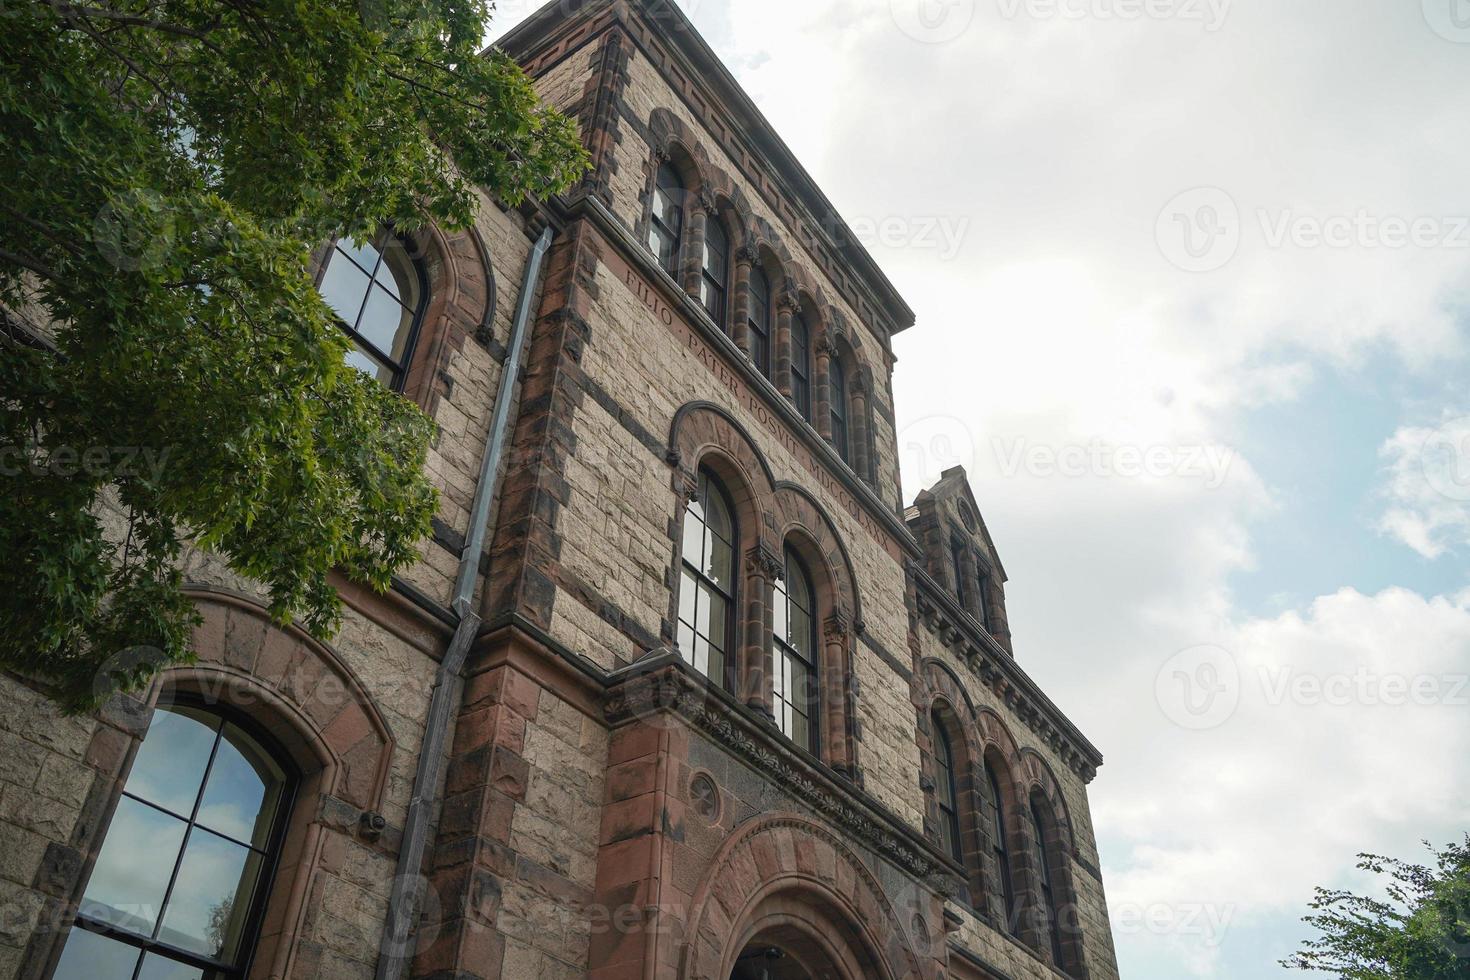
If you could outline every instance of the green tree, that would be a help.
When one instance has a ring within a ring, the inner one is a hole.
[[[478,211],[477,187],[508,203],[569,188],[588,165],[572,120],[539,104],[528,79],[507,56],[479,51],[492,8],[473,0],[160,0],[0,0],[0,402],[0,666],[45,678],[68,709],[84,710],[115,687],[137,688],[164,664],[186,660],[197,615],[180,590],[179,558],[191,540],[269,588],[274,616],[329,636],[340,620],[340,601],[327,576],[332,569],[381,590],[415,554],[437,502],[422,470],[433,424],[412,405],[342,363],[348,344],[309,276],[310,254],[332,236],[369,237],[378,228],[465,227]]]
[[[1470,837],[1437,853],[1433,868],[1373,855],[1360,855],[1359,869],[1386,877],[1383,899],[1357,896],[1344,891],[1318,889],[1305,922],[1321,932],[1321,938],[1305,941],[1302,950],[1281,964],[1289,968],[1335,973],[1345,980],[1467,980],[1470,976]]]

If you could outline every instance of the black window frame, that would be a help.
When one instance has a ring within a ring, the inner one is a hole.
[[[699,467],[696,501],[712,493],[717,494],[729,517],[731,528],[730,552],[731,556],[730,582],[727,589],[708,577],[703,568],[691,563],[684,547],[686,532],[681,528],[680,548],[681,590],[684,586],[682,573],[687,572],[693,579],[696,590],[702,585],[714,590],[724,601],[726,608],[724,636],[720,638],[722,663],[719,677],[712,677],[705,671],[700,671],[696,662],[696,650],[684,651],[676,644],[682,657],[694,670],[730,692],[736,690],[736,651],[735,646],[740,555],[740,523],[730,495],[718,475],[707,467]],[[714,638],[701,635],[694,623],[686,623],[676,605],[676,634],[686,627],[709,642]],[[686,522],[691,519],[690,507],[686,504],[682,520]]]
[[[121,790],[118,799],[129,799],[188,822],[153,932],[159,934],[192,834],[198,824],[199,811],[227,724],[238,727],[264,750],[284,774],[282,790],[265,847],[258,849],[206,827],[209,832],[261,854],[264,858],[239,943],[240,954],[233,965],[100,921],[78,910],[70,929],[82,929],[138,950],[131,977],[136,980],[148,953],[202,971],[208,980],[248,977],[251,972],[299,790],[304,775],[292,757],[262,723],[233,706],[218,703],[189,692],[175,692],[161,698],[155,710],[184,707],[216,716],[220,721],[191,814],[187,818]],[[111,829],[112,817],[100,840],[104,843]]]
[[[1059,913],[1052,881],[1053,867],[1050,851],[1046,843],[1046,825],[1033,799],[1028,808],[1032,819],[1038,853],[1038,869],[1040,881],[1042,907],[1045,917],[1054,963],[1059,970],[1064,968],[1064,956],[1059,927]]]
[[[672,163],[664,161],[656,171],[650,205],[650,219],[647,245],[661,268],[671,276],[677,276],[681,253],[684,245],[685,215],[685,202],[688,192],[687,185],[679,171]],[[661,214],[659,202],[661,196],[666,200],[666,207]],[[675,222],[675,227],[668,226],[671,214]]]
[[[417,245],[411,238],[385,226],[374,237],[371,244],[378,257],[372,269],[366,269],[346,250],[340,247],[341,236],[332,240],[316,277],[316,285],[319,291],[332,262],[340,260],[348,262],[368,277],[368,290],[358,308],[357,320],[349,325],[335,309],[331,311],[338,325],[354,345],[363,348],[370,358],[379,362],[392,371],[392,381],[385,386],[399,394],[404,390],[416,350],[430,298],[430,282],[425,265],[420,257]],[[358,331],[379,269],[387,259],[387,251],[377,243],[391,237],[402,249],[418,282],[418,302],[412,312],[412,321],[401,360],[397,360]]]
[[[829,394],[832,442],[840,458],[851,466],[849,419],[848,388],[846,367],[840,355],[834,353],[829,362]]]
[[[935,799],[939,810],[941,845],[956,862],[964,863],[959,808],[959,793],[956,779],[953,747],[939,712],[935,711],[931,715],[936,775]]]
[[[710,215],[706,223],[705,239],[702,245],[700,291],[701,304],[722,331],[727,331],[728,293],[731,254],[729,233],[721,219],[715,215]],[[715,275],[711,268],[710,258],[712,250],[710,245],[711,231],[716,232],[724,242],[721,257],[722,276]]]
[[[811,373],[812,368],[811,335],[810,325],[802,313],[798,312],[793,315],[791,335],[792,400],[800,414],[809,424],[812,420]]]
[[[784,658],[790,658],[802,664],[806,671],[804,715],[808,728],[807,744],[796,741],[782,724],[781,703],[772,703],[778,726],[791,743],[814,755],[819,752],[821,715],[819,675],[820,641],[817,628],[817,598],[814,580],[805,564],[789,543],[784,548],[783,562],[785,570],[773,589],[773,602],[786,601],[785,622],[790,623],[790,608],[794,601],[790,593],[789,578],[792,574],[801,575],[812,608],[802,610],[807,614],[809,658],[773,629],[773,677],[783,676]],[[773,684],[773,701],[791,705],[793,709],[798,709],[796,702],[777,694]]]
[[[772,330],[772,309],[773,299],[769,276],[759,264],[754,264],[751,269],[748,287],[747,320],[751,361],[768,380],[771,376]],[[763,296],[764,302],[758,302]]]
[[[993,802],[992,838],[992,855],[996,863],[1004,914],[1004,927],[1006,932],[1014,933],[1016,925],[1016,901],[1009,844],[1006,833],[1005,806],[999,775],[992,764],[987,759],[983,767]]]

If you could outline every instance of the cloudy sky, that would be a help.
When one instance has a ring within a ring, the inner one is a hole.
[[[1445,844],[1470,828],[1470,580],[1470,357],[1470,130],[1464,125],[1464,93],[1470,89],[1470,2],[1458,0],[1277,0],[684,0],[685,9],[917,310],[919,325],[896,340],[900,441],[909,496],[955,462],[966,466],[1010,575],[1008,598],[1018,658],[1108,757],[1091,794],[1123,975],[1131,980],[1274,977],[1305,931],[1298,921],[1316,885],[1363,887],[1353,857],[1364,850],[1417,858],[1422,838]],[[509,29],[538,3],[502,2],[497,26]]]

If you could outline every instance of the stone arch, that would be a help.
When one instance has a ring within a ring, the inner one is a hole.
[[[1032,890],[1036,907],[1032,915],[1034,927],[1039,934],[1050,929],[1055,929],[1055,950],[1051,943],[1038,942],[1038,948],[1053,961],[1053,965],[1069,977],[1086,978],[1081,915],[1072,870],[1074,848],[1068,838],[1069,830],[1063,824],[1063,816],[1039,785],[1033,785],[1027,802],[1041,836],[1035,870],[1038,886]],[[1043,883],[1050,891],[1056,914],[1054,920],[1044,905]],[[1038,856],[1043,849],[1048,857],[1044,864]]]
[[[1066,799],[1051,767],[1037,750],[1027,747],[1020,750],[1022,773],[1032,794],[1039,794],[1046,803],[1058,824],[1068,855],[1073,857],[1077,852],[1075,832]]]
[[[846,970],[863,969],[842,980],[914,980],[926,974],[916,944],[910,925],[902,921],[876,878],[840,838],[816,822],[795,814],[770,814],[749,820],[726,840],[693,898],[678,974],[684,980],[722,980],[730,975],[738,954],[772,917],[789,916],[787,924],[805,914],[809,930],[815,920],[826,926],[824,938],[837,963]],[[924,904],[938,906],[931,895]]]
[[[444,372],[470,337],[487,346],[494,340],[497,288],[490,250],[476,227],[448,233],[431,224],[407,237],[427,276],[428,300],[405,378],[404,394],[432,416],[450,388]]]
[[[856,629],[862,622],[862,605],[853,564],[845,544],[828,512],[806,489],[788,481],[776,483],[777,524],[779,539],[784,540],[793,533],[800,533],[817,553],[836,591],[833,611],[847,617]]]

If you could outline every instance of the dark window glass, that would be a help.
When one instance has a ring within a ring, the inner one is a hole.
[[[703,305],[717,325],[725,329],[726,302],[729,258],[728,237],[722,224],[717,218],[711,217],[707,223],[703,251],[700,298]]]
[[[349,238],[337,240],[329,254],[317,289],[335,313],[353,345],[346,361],[394,390],[401,389],[427,296],[424,274],[403,240],[386,230],[369,242],[360,242]]]
[[[1005,927],[1007,931],[1015,931],[1015,901],[1004,811],[1004,799],[1001,792],[1000,782],[993,767],[987,761],[985,768],[992,806],[993,822],[991,833],[993,854],[996,865],[1005,917]]]
[[[771,296],[768,278],[760,268],[756,267],[751,269],[749,293],[749,311],[748,315],[750,356],[757,368],[766,376],[770,376],[771,330]]]
[[[677,274],[683,224],[683,203],[685,196],[685,186],[677,171],[667,163],[659,168],[654,189],[652,213],[649,232],[649,246],[663,268],[672,275]]]
[[[812,417],[811,406],[811,337],[808,323],[802,315],[798,314],[793,317],[791,344],[793,401],[804,418],[810,422]]]
[[[936,799],[939,808],[941,843],[945,851],[957,861],[962,861],[961,839],[952,748],[939,716],[935,714],[931,719],[936,769]]]
[[[1038,867],[1041,884],[1042,900],[1054,962],[1059,969],[1064,965],[1057,906],[1052,881],[1053,868],[1049,851],[1046,841],[1046,834],[1043,822],[1033,803],[1030,809],[1038,852]]]
[[[991,628],[989,607],[990,583],[989,576],[982,572],[978,577],[977,592],[977,604],[979,612],[979,619],[982,626],[988,633]]]
[[[776,721],[781,731],[796,744],[810,751],[816,751],[816,723],[818,699],[816,679],[817,647],[814,594],[810,578],[796,555],[787,547],[785,555],[785,574],[776,582],[773,607],[774,657],[773,686]]]
[[[833,443],[844,463],[849,461],[848,409],[846,372],[842,360],[834,354],[830,361],[829,373],[830,377],[830,400],[831,430]]]
[[[183,705],[159,706],[122,792],[53,980],[163,980],[238,976],[247,961],[290,799],[291,783],[283,767],[256,739],[232,722],[210,712]]]
[[[951,548],[956,597],[962,608],[968,608],[969,598],[964,564],[965,547],[963,542],[959,539],[952,539]]]
[[[700,470],[698,496],[689,504],[684,518],[679,616],[678,648],[682,656],[698,670],[718,684],[726,685],[726,666],[732,628],[736,530],[731,507],[723,490],[707,471]]]

